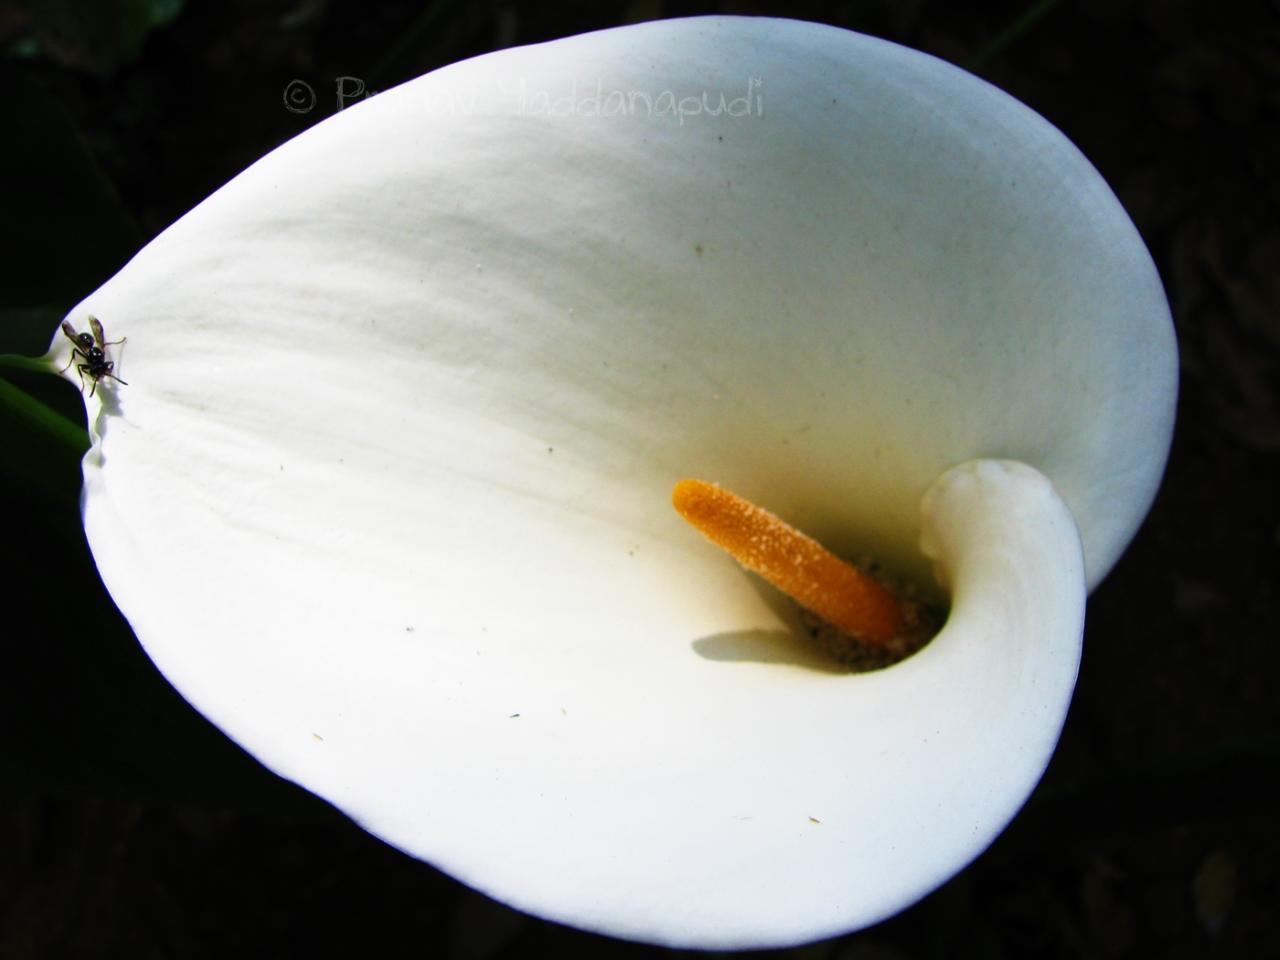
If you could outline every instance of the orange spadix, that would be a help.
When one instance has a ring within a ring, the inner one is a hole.
[[[871,577],[833,555],[814,540],[789,525],[771,513],[720,487],[699,480],[683,479],[672,490],[672,503],[681,516],[717,545],[803,606],[843,631],[867,642],[886,642],[900,635],[905,627],[902,608],[891,592]]]

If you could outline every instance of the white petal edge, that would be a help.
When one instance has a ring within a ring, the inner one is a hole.
[[[714,660],[718,650],[790,633],[786,613],[669,512],[669,484],[687,472],[728,483],[830,543],[842,537],[911,565],[920,495],[946,466],[979,455],[1017,456],[1041,468],[1075,510],[1093,583],[1117,556],[1148,505],[1167,449],[1173,399],[1173,342],[1159,282],[1130,222],[1094,170],[1043,120],[983,83],[920,53],[813,24],[720,18],[651,24],[475,59],[377,96],[279,149],[188,215],[70,315],[81,329],[88,311],[131,339],[120,355],[130,387],[98,391],[99,444],[86,460],[85,526],[105,581],[156,663],[192,703],[268,765],[331,800],[381,837],[524,909],[621,936],[683,945],[784,945],[869,923],[928,891],[984,846],[1038,777],[1057,727],[984,713],[1003,758],[985,759],[982,729],[949,731],[941,713],[869,692],[901,689],[943,656],[975,669],[976,683],[913,690],[931,704],[986,710],[982,652],[1045,642],[1001,633],[961,655],[954,625],[922,656],[873,679],[839,677],[800,665]],[[512,84],[557,91],[597,74],[622,87],[739,87],[757,67],[782,109],[743,123],[595,125],[512,110]],[[980,785],[958,767],[946,797],[913,794],[934,755],[912,752],[922,716],[994,769]],[[1052,643],[1041,694],[1075,673]],[[480,92],[469,114],[451,116],[439,103]],[[890,741],[846,742],[890,718]],[[1020,621],[989,598],[977,620]],[[971,818],[955,819],[952,796],[969,797]],[[887,808],[883,834],[865,828]]]

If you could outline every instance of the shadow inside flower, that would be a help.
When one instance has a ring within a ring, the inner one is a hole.
[[[827,655],[812,638],[803,633],[783,630],[749,629],[714,634],[692,641],[694,652],[705,659],[724,662],[752,662],[785,664],[827,673],[848,673],[847,669]]]

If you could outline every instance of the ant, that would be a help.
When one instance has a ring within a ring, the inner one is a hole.
[[[115,341],[106,341],[102,325],[96,317],[90,315],[89,324],[93,334],[79,332],[67,321],[62,321],[61,328],[65,335],[74,345],[71,357],[66,367],[60,372],[64,372],[79,358],[86,362],[76,363],[82,390],[84,377],[87,373],[93,382],[89,397],[93,397],[99,381],[105,376],[127,385],[127,383],[113,373],[115,363],[107,360],[105,350],[107,346],[125,342],[126,338]]]

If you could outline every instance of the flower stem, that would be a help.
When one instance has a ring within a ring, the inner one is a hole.
[[[83,453],[88,447],[88,438],[82,427],[29,394],[0,377],[0,408],[11,410],[19,417],[40,428],[62,445],[78,453]],[[51,372],[51,364],[38,358],[29,358],[5,354],[0,356],[0,368],[9,367],[40,372]]]
[[[18,369],[36,373],[54,373],[53,363],[46,357],[30,357],[14,354],[0,354],[0,368]]]

